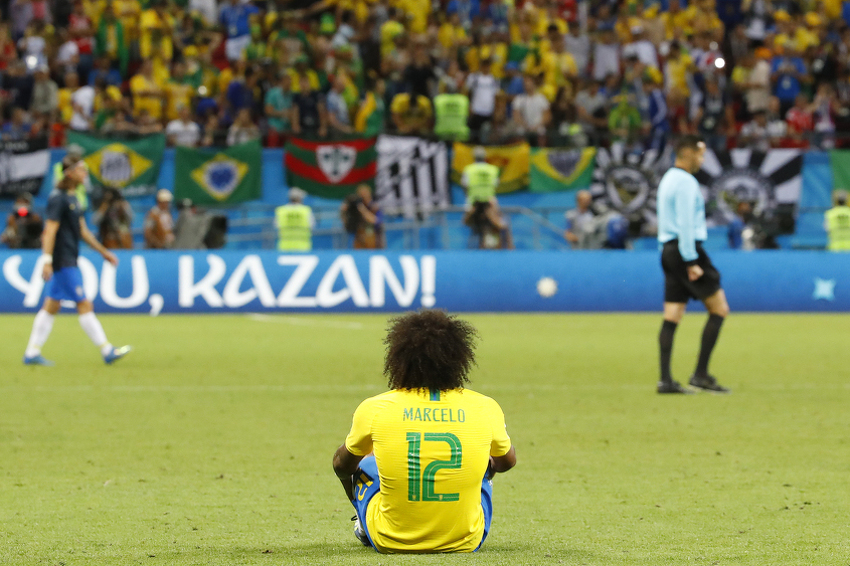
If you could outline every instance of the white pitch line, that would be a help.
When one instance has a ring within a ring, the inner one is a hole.
[[[260,322],[283,323],[298,326],[309,326],[355,330],[360,330],[366,328],[377,328],[374,326],[368,326],[358,322],[351,322],[318,318],[314,318],[278,315],[276,316],[264,314],[254,313],[246,315],[249,319]]]

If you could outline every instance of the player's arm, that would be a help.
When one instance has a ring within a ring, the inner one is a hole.
[[[333,469],[342,484],[349,501],[354,501],[353,475],[357,470],[361,460],[373,450],[371,434],[373,411],[373,405],[371,400],[366,400],[358,407],[353,416],[351,429],[344,442],[336,451],[333,458]]]
[[[503,473],[508,471],[516,465],[517,461],[515,448],[512,445],[507,454],[498,457],[490,456],[490,470],[492,474],[499,473]]]
[[[42,276],[45,281],[49,281],[52,277],[53,273],[53,253],[55,244],[55,240],[59,227],[59,220],[48,219],[45,225],[42,235],[42,250],[44,261]]]
[[[352,477],[356,471],[363,456],[356,456],[349,451],[344,443],[337,450],[333,457],[333,468],[335,473],[342,484],[347,497],[351,501],[355,500]]]
[[[698,185],[694,182],[676,189],[675,202],[677,224],[679,228],[678,241],[678,247],[682,258],[688,267],[690,280],[695,280],[691,271],[693,267],[699,268],[696,264],[698,257],[696,249],[695,228],[695,221],[694,217],[696,208]]]
[[[492,404],[491,413],[492,417],[493,435],[490,448],[490,460],[488,468],[488,477],[492,478],[495,473],[503,473],[513,468],[517,462],[516,453],[506,429],[504,415],[498,404],[494,400],[489,400]]]
[[[118,260],[114,253],[105,248],[96,238],[88,228],[84,218],[80,216],[80,222],[81,236],[82,240],[90,246],[102,256],[103,258],[114,266],[118,266]]]

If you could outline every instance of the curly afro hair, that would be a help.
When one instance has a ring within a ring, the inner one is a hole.
[[[439,310],[424,310],[412,312],[390,320],[387,336],[384,341],[386,347],[384,374],[388,379],[388,386],[392,389],[428,389],[444,391],[462,388],[469,383],[468,374],[476,363],[474,350],[479,336],[477,330],[469,323]]]

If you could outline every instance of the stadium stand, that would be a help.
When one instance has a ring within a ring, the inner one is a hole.
[[[795,148],[825,150],[850,146],[850,3],[833,0],[596,0],[247,0],[5,0],[0,3],[0,98],[3,141],[47,137],[50,147],[62,148],[71,130],[121,137],[165,131],[170,146],[217,147],[259,138],[267,148],[281,147],[293,133],[293,108],[303,115],[310,103],[300,92],[305,81],[318,95],[319,111],[330,115],[330,128],[317,128],[315,135],[410,133],[433,138],[442,105],[434,101],[440,95],[458,93],[469,98],[469,138],[491,145],[526,139],[534,147],[606,147],[619,141],[635,151],[661,147],[676,133],[702,133],[712,148]],[[266,245],[271,203],[229,210],[232,241],[247,246]],[[571,201],[559,201],[557,214],[517,200],[532,231],[556,224]],[[814,219],[823,212],[818,207],[803,214],[798,246],[811,248],[824,238]],[[327,225],[329,244],[340,243],[338,222],[328,214]],[[149,203],[134,202],[136,224]],[[518,247],[541,246],[523,238],[521,228]]]

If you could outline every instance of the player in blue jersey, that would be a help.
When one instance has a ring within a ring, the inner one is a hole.
[[[23,361],[28,365],[54,365],[41,355],[41,349],[51,332],[55,315],[59,312],[62,300],[70,300],[76,303],[80,323],[86,333],[99,349],[105,362],[110,364],[126,355],[130,350],[129,346],[114,348],[107,338],[100,323],[93,312],[93,304],[84,296],[82,277],[77,264],[81,239],[101,254],[106,261],[117,267],[118,259],[97,240],[88,228],[74,193],[78,185],[84,182],[88,173],[85,163],[77,158],[73,157],[63,161],[64,176],[48,198],[46,222],[42,238],[43,263],[43,277],[46,282],[46,296],[42,309],[37,313]]]
[[[706,149],[705,143],[697,136],[685,135],[675,144],[676,156],[674,165],[661,179],[658,190],[658,240],[662,249],[661,262],[665,277],[664,320],[659,337],[661,377],[657,387],[658,393],[687,393],[691,391],[672,379],[670,364],[675,331],[684,314],[689,299],[701,300],[710,314],[703,332],[698,362],[689,384],[695,388],[721,393],[729,393],[728,389],[720,385],[708,372],[709,361],[725,317],[730,313],[719,273],[701,245],[707,238],[704,198],[694,175],[701,167]]]

